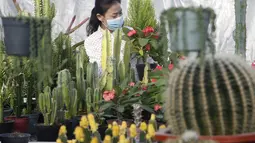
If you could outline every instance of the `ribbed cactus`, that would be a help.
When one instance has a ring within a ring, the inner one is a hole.
[[[50,87],[46,86],[48,87],[45,87],[44,92],[39,94],[39,100],[38,98],[39,104],[39,109],[42,114],[43,114],[44,118],[44,124],[47,125],[53,125],[55,122],[57,110],[57,100],[56,100],[52,97],[56,96],[55,93],[56,92],[51,92],[51,91]]]
[[[54,4],[49,1],[51,0],[34,0],[34,4],[35,14],[36,17],[46,17],[52,20],[55,16],[55,6]]]
[[[139,126],[142,121],[142,114],[143,108],[139,105],[141,104],[133,104],[133,114],[134,122],[137,127],[139,127]]]
[[[101,93],[99,87],[98,67],[98,66],[96,62],[92,63],[90,63],[87,65],[86,82],[87,82],[86,89],[86,101],[87,113],[89,113],[93,111],[98,111],[99,107],[98,108],[98,103],[101,99]]]
[[[66,68],[58,73],[57,85],[58,89],[62,95],[63,97],[64,104],[66,108],[66,113],[65,115],[66,119],[70,119],[75,116],[77,115],[77,101],[78,103],[77,91],[74,84],[75,84],[74,81],[72,81],[70,72]]]
[[[173,133],[178,135],[183,133],[186,129],[191,129],[196,131],[202,135],[232,135],[253,132],[255,131],[255,75],[253,70],[242,60],[236,57],[228,57],[224,56],[205,57],[202,65],[200,59],[191,61],[179,70],[174,70],[170,76],[168,93],[166,95],[166,112],[165,112],[168,123]]]

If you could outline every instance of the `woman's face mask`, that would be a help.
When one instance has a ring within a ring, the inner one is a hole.
[[[107,20],[107,27],[108,29],[113,31],[120,28],[124,25],[124,20],[123,16],[120,16],[120,17],[113,19]]]

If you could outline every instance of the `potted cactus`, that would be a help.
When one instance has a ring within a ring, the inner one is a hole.
[[[44,124],[38,124],[34,126],[36,126],[36,130],[37,140],[40,141],[53,141],[57,138],[60,125],[56,124],[57,106],[59,101],[57,100],[58,92],[56,88],[55,88],[51,91],[50,87],[46,86],[43,92],[44,93],[40,93],[38,99],[39,105],[39,109],[42,114],[43,114],[44,120]]]
[[[204,52],[206,48],[205,45],[206,41],[203,36],[198,38],[190,43],[186,41],[188,46],[186,48],[178,44],[174,47],[176,51],[186,51],[188,56],[192,52],[199,53],[199,58],[192,59],[186,64],[174,69],[170,75],[168,89],[168,91],[165,95],[166,99],[165,108],[165,114],[171,134],[159,131],[156,135],[156,139],[159,141],[164,141],[168,139],[176,139],[187,130],[193,130],[199,134],[198,139],[203,140],[213,140],[222,143],[242,143],[255,142],[255,124],[253,119],[255,116],[255,103],[253,90],[255,86],[255,76],[253,70],[241,59],[237,56],[214,55],[213,45],[211,45],[211,53],[207,55]],[[196,12],[200,15],[208,15],[208,10],[199,8],[195,9],[188,8],[183,10]],[[180,8],[178,9],[173,9],[165,12],[162,17],[162,21],[165,21],[165,15],[174,15],[180,12]],[[199,47],[193,47],[195,42],[201,41],[202,45],[198,45]],[[199,24],[206,25],[206,21],[202,24],[203,20],[201,18]],[[189,34],[187,34],[183,40],[187,39]],[[203,31],[200,35],[204,35],[204,29]],[[171,20],[176,19],[171,16]],[[163,32],[167,32],[166,31],[162,27]],[[177,31],[176,35],[181,34]],[[163,22],[163,26],[167,24]]]

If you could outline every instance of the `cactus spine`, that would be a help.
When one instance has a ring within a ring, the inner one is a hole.
[[[166,116],[169,126],[171,127],[174,134],[180,134],[189,129],[193,129],[203,135],[232,135],[253,132],[255,131],[255,94],[254,90],[255,86],[255,77],[254,73],[246,63],[236,57],[217,56],[213,58],[209,56],[205,58],[204,64],[200,65],[200,60],[195,60],[186,65],[178,71],[176,70],[171,74],[169,82],[169,89],[166,102]]]
[[[35,14],[36,17],[46,17],[52,20],[55,16],[55,5],[53,3],[51,4],[50,0],[34,0]]]
[[[65,115],[66,119],[70,119],[76,115],[77,115],[77,101],[78,103],[77,96],[77,91],[75,87],[74,83],[71,78],[71,74],[70,74],[69,70],[65,69],[58,73],[57,85],[59,90],[63,97],[65,108],[66,106],[66,113]]]
[[[42,113],[44,117],[44,124],[47,125],[52,125],[56,122],[55,121],[57,110],[57,100],[52,97],[56,97],[55,92],[51,92],[51,91],[50,87],[46,86],[48,87],[45,87],[44,92],[39,94],[39,108]]]

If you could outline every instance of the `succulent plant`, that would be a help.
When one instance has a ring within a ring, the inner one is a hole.
[[[142,121],[142,114],[143,108],[139,105],[141,104],[133,104],[133,116],[135,125],[138,127]]]
[[[46,17],[52,20],[54,18],[55,14],[55,6],[54,4],[49,1],[51,0],[34,0],[35,14],[36,17]]]
[[[39,100],[38,98],[39,104],[39,109],[43,115],[44,119],[44,124],[47,125],[53,125],[55,122],[57,110],[57,102],[56,98],[52,98],[56,96],[54,89],[51,93],[51,91],[50,87],[46,86],[48,87],[45,87],[43,93],[40,93],[39,96]]]
[[[166,118],[171,129],[174,134],[181,134],[188,129],[192,129],[202,135],[232,135],[253,132],[255,131],[255,94],[254,90],[255,86],[255,73],[244,61],[235,56],[223,56],[218,55],[214,56],[206,56],[201,65],[201,59],[192,60],[181,68],[173,71],[170,76],[168,92],[166,95]]]

